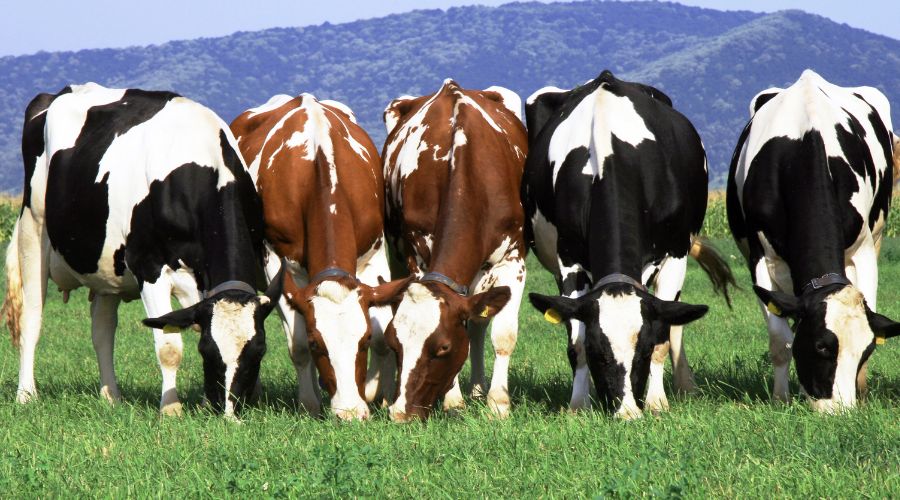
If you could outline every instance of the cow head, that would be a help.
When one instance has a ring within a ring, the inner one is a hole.
[[[207,401],[215,411],[222,411],[228,416],[234,416],[256,387],[261,361],[266,351],[264,321],[274,308],[281,293],[284,266],[271,283],[263,296],[257,296],[250,285],[227,288],[189,307],[175,311],[157,318],[148,318],[142,321],[147,326],[168,331],[176,331],[193,326],[199,327],[200,335],[198,349],[203,359],[204,373],[204,389]]]
[[[587,362],[601,403],[609,411],[622,418],[635,418],[640,416],[654,347],[669,340],[670,325],[682,325],[700,318],[707,312],[708,306],[662,300],[628,283],[612,283],[594,289],[580,297],[547,296],[534,293],[528,294],[532,305],[543,314],[547,320],[554,323],[567,321],[572,332],[579,334],[583,331]]]
[[[313,279],[311,284],[302,288],[296,286],[292,278],[288,280],[284,290],[289,303],[303,315],[306,323],[309,350],[316,365],[323,385],[330,395],[332,412],[338,417],[345,420],[369,418],[369,410],[364,399],[364,393],[368,348],[372,334],[368,311],[370,307],[390,304],[402,291],[412,278],[396,280],[373,287],[367,286],[345,273],[320,280]]]
[[[872,353],[877,342],[900,333],[900,324],[872,311],[867,305],[861,292],[852,285],[837,283],[810,290],[798,297],[791,295],[754,286],[756,294],[773,314],[794,319],[795,338],[791,347],[800,383],[816,410],[830,413],[841,409],[855,406],[857,375],[862,365]]]
[[[485,292],[469,296],[460,295],[444,284],[433,282],[417,282],[409,285],[402,297],[393,319],[385,333],[386,342],[397,353],[400,376],[399,396],[389,410],[392,420],[400,422],[415,418],[427,419],[435,402],[451,388],[454,378],[459,372],[468,356],[469,342],[466,325],[467,321],[488,321],[504,307],[511,295],[508,287],[495,287]]]

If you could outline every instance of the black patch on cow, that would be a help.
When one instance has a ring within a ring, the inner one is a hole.
[[[779,92],[772,92],[758,95],[753,103],[753,112],[755,113],[759,111],[759,109],[773,98],[779,94]]]
[[[741,153],[744,148],[752,124],[752,120],[746,124],[739,137],[738,142],[733,154],[729,169],[726,187],[726,208],[728,221],[730,229],[735,240],[739,242],[746,239],[748,235],[745,224],[744,215],[739,203],[738,192],[735,176]]]
[[[22,210],[31,206],[31,180],[35,170],[37,158],[44,153],[45,146],[44,139],[46,119],[46,112],[52,102],[58,97],[65,94],[71,93],[71,87],[67,86],[55,95],[44,93],[39,94],[30,102],[26,108],[22,139],[22,155],[24,167],[24,178]]]
[[[116,276],[123,276],[126,268],[125,257],[125,245],[122,245],[114,252],[113,259],[114,272]]]
[[[51,245],[60,253],[70,267],[79,274],[97,273],[100,258],[106,236],[106,225],[109,214],[108,195],[108,173],[96,182],[100,161],[115,138],[128,132],[131,128],[147,121],[159,112],[176,94],[168,92],[152,92],[128,89],[119,101],[92,107],[87,112],[83,127],[72,148],[57,151],[50,161],[47,183],[46,204],[46,225]],[[112,168],[129,168],[128,164]]]

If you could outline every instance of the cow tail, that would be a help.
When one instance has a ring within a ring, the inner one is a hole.
[[[7,326],[10,332],[12,344],[16,347],[20,346],[21,318],[24,290],[22,280],[18,243],[19,235],[19,221],[17,221],[11,236],[6,255],[6,294],[2,309],[2,314],[5,318]]]
[[[690,251],[690,256],[695,259],[700,266],[708,276],[713,286],[715,292],[724,296],[730,309],[732,306],[728,288],[729,284],[732,288],[738,288],[735,278],[727,261],[723,258],[718,250],[710,243],[708,239],[701,237],[696,237]]]

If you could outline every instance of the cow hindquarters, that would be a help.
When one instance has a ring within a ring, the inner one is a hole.
[[[100,393],[109,403],[117,403],[122,399],[117,383],[114,367],[114,339],[117,326],[117,309],[121,299],[114,295],[97,295],[91,303],[92,339],[98,363],[101,383]]]
[[[177,372],[183,358],[183,344],[181,333],[167,333],[159,329],[153,329],[155,349],[162,376],[162,383],[160,405],[161,414],[171,416],[180,416],[182,412],[182,406],[177,393]],[[148,317],[153,318],[160,317],[172,311],[171,303],[172,285],[166,276],[162,276],[154,283],[145,283],[141,292],[142,300]]]
[[[49,243],[44,226],[36,220],[31,209],[26,207],[16,224],[8,251],[7,262],[7,276],[8,284],[5,308],[14,343],[18,342],[20,363],[19,380],[16,399],[19,403],[25,403],[37,396],[34,374],[35,353],[41,330],[43,305],[46,297],[47,282],[49,275]]]

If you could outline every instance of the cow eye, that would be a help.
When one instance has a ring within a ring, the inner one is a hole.
[[[446,356],[450,351],[451,347],[450,343],[445,343],[443,344],[442,344],[436,349],[435,356],[438,357]]]

